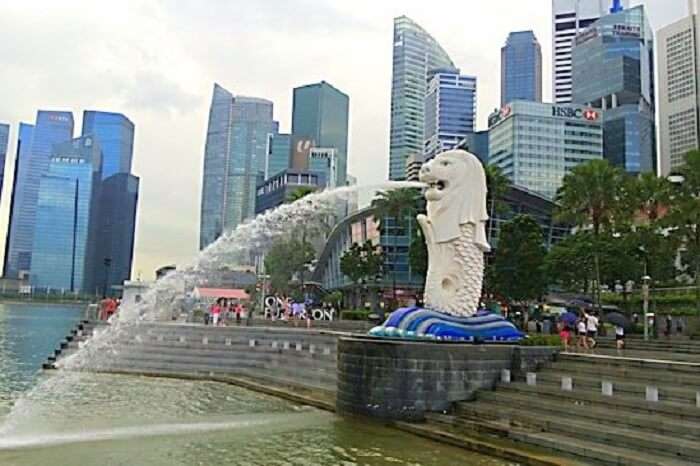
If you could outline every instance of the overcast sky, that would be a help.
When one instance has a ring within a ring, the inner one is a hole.
[[[0,240],[4,245],[18,122],[33,123],[37,109],[74,111],[77,133],[82,123],[82,109],[122,112],[136,124],[134,171],[142,180],[133,275],[149,279],[157,266],[188,261],[197,250],[202,166],[208,107],[214,81],[236,94],[268,98],[275,103],[275,116],[284,132],[290,129],[292,87],[325,80],[350,95],[349,169],[362,184],[383,181],[387,172],[392,39],[392,18],[405,14],[420,24],[440,42],[464,73],[478,76],[478,126],[483,129],[488,112],[500,104],[500,49],[509,31],[533,29],[543,48],[545,99],[551,99],[551,0],[461,0],[324,0],[199,0],[45,1],[23,2],[6,0],[0,3],[0,121],[12,124],[0,217]],[[687,0],[645,0],[654,30],[685,15]]]

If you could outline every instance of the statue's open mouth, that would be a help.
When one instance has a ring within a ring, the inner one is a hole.
[[[445,189],[447,184],[445,181],[441,180],[436,180],[438,181],[432,181],[428,183],[428,188],[431,189],[435,189],[439,191],[441,191]]]

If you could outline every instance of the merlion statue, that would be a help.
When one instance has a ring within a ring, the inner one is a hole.
[[[442,153],[422,166],[420,173],[420,181],[426,184],[427,215],[419,215],[417,219],[423,232],[428,249],[428,267],[424,297],[425,305],[429,308],[454,315],[471,316],[476,313],[482,289],[484,264],[484,253],[491,250],[486,238],[485,225],[488,219],[486,203],[486,178],[481,162],[473,155],[460,149]]]
[[[488,219],[486,201],[487,189],[484,169],[477,157],[463,150],[453,150],[442,153],[423,165],[420,171],[420,180],[426,187],[427,215],[419,215],[417,219],[424,234],[428,252],[428,267],[424,294],[425,308],[411,307],[395,310],[382,325],[371,329],[370,335],[378,337],[403,338],[426,338],[442,340],[481,341],[509,341],[520,340],[523,336],[512,323],[500,316],[478,308],[483,282],[484,254],[491,249],[486,237],[485,224]]]

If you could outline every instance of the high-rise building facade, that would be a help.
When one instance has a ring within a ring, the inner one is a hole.
[[[98,204],[97,194],[101,178],[101,152],[99,144],[92,136],[85,136],[54,146],[47,171],[41,178],[38,193],[30,278],[31,285],[41,289],[63,290],[71,292],[83,292],[91,290],[94,277],[92,271],[97,243],[96,220]]]
[[[235,96],[219,85],[215,83],[209,115],[204,160],[200,222],[200,249],[205,248],[225,232],[233,229],[239,224],[255,215],[256,188],[258,180],[264,178],[267,147],[269,135],[274,133],[275,125],[273,121],[273,104],[268,100],[250,97]]]
[[[592,24],[576,37],[572,54],[573,100],[576,104],[587,105],[604,110],[604,157],[613,164],[632,174],[656,170],[656,140],[655,135],[653,35],[643,5],[607,15]]]
[[[467,136],[461,145],[464,149],[478,157],[481,162],[485,164],[488,163],[489,157],[489,133],[488,129],[483,131],[479,131]]]
[[[131,277],[135,237],[136,218],[139,192],[139,178],[129,173],[117,173],[107,178],[102,180],[98,196],[99,209],[96,220],[97,236],[98,240],[92,268],[93,280],[93,289],[89,289],[90,293],[110,295],[115,294],[115,286],[122,284]]]
[[[73,136],[73,115],[69,112],[39,110],[35,125],[20,124],[14,180],[4,266],[4,276],[10,278],[20,278],[27,277],[31,268],[40,181],[48,170],[54,145],[71,140]]]
[[[603,116],[601,111],[590,107],[516,101],[507,105],[489,119],[491,123],[489,131],[489,164],[498,166],[506,177],[516,186],[525,188],[553,200],[562,183],[563,177],[576,166],[603,157]]]
[[[294,140],[305,139],[310,139],[315,147],[335,149],[337,156],[337,178],[335,182],[335,186],[344,186],[347,177],[348,137],[349,113],[349,97],[325,81],[295,88],[293,94],[292,133]]]
[[[424,148],[424,100],[426,93],[426,79],[430,70],[441,68],[455,69],[454,63],[436,40],[415,22],[404,16],[394,18],[391,106],[389,176],[390,180],[401,180],[406,178],[406,162],[409,156],[422,155]]]
[[[1,195],[4,183],[4,174],[6,162],[6,156],[8,148],[10,126],[6,124],[0,124],[0,193]]]
[[[268,136],[267,154],[266,159],[264,179],[266,180],[282,172],[290,167],[291,147],[291,134],[285,133],[280,133],[276,131]]]
[[[521,100],[542,102],[542,56],[541,47],[533,31],[510,32],[505,46],[501,50],[501,106],[516,100]]]
[[[473,133],[475,129],[477,90],[477,77],[461,75],[459,70],[447,69],[437,69],[428,72],[427,92],[424,101],[424,160],[429,160],[442,151],[453,149],[468,135]]]
[[[572,52],[575,37],[600,18],[610,13],[610,9],[616,9],[614,4],[618,3],[625,8],[629,6],[629,0],[623,0],[619,2],[615,0],[552,0],[552,39],[553,61],[553,102],[558,103],[572,103]]]
[[[659,124],[660,150],[659,158],[661,175],[665,176],[683,165],[685,156],[689,151],[700,147],[700,14],[697,0],[689,0],[689,16],[665,27],[657,32],[659,82],[658,87],[659,100],[658,117]]]
[[[82,136],[92,135],[99,141],[103,154],[103,167],[102,174],[103,180],[117,173],[131,173],[134,138],[134,124],[123,114],[118,113],[95,111],[85,111],[83,115]]]

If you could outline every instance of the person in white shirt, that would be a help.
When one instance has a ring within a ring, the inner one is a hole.
[[[616,324],[615,329],[616,345],[618,352],[622,350],[624,348],[625,340],[624,342],[625,335],[625,331],[623,327]]]
[[[587,337],[586,324],[585,320],[583,318],[578,320],[577,325],[577,349],[581,349],[586,350],[588,349]]]
[[[597,343],[595,339],[597,336],[599,322],[597,317],[593,314],[586,314],[585,317],[586,322],[587,338],[588,346],[591,350],[596,347]]]

